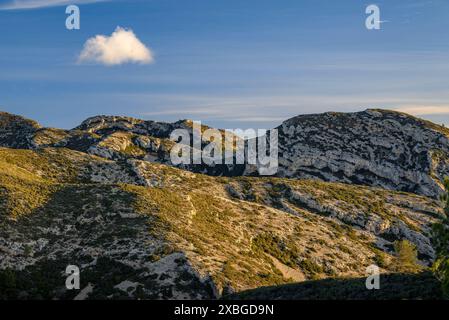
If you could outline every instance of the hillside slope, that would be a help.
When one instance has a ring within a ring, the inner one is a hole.
[[[279,176],[293,178],[317,178],[327,181],[335,181],[376,186],[393,190],[411,192],[436,198],[444,191],[441,182],[449,171],[449,130],[435,124],[402,113],[385,110],[367,110],[362,112],[352,113],[330,113],[299,116],[285,121],[279,128],[280,165]]]
[[[332,277],[362,277],[368,264],[377,263],[384,272],[395,272],[396,264],[391,241],[407,238],[418,246],[422,265],[431,262],[434,254],[429,237],[430,226],[443,215],[436,201],[420,196],[372,188],[308,180],[293,180],[273,178],[239,178],[211,177],[141,160],[114,161],[63,148],[45,148],[37,150],[23,150],[4,148],[0,150],[0,262],[2,294],[8,298],[74,298],[79,292],[65,291],[65,267],[70,264],[80,266],[83,288],[92,289],[87,298],[215,298],[227,293],[265,286]]]
[[[351,278],[329,279],[276,286],[259,288],[225,296],[224,299],[231,300],[337,300],[341,299],[354,300],[399,300],[410,299],[429,300],[442,299],[441,285],[430,272],[426,272],[419,274],[387,274],[382,276],[380,282],[380,290],[366,290],[365,283],[367,278]]]
[[[280,177],[245,177],[243,167],[207,166],[175,168],[169,163],[169,151],[173,142],[168,139],[170,131],[176,128],[192,129],[191,121],[183,121],[167,124],[122,117],[94,117],[72,130],[44,128],[31,120],[0,112],[0,298],[114,299],[123,298],[197,299],[214,298],[261,287],[338,278],[359,278],[366,275],[366,266],[377,264],[383,273],[394,273],[401,269],[393,248],[394,241],[405,239],[416,245],[422,270],[431,264],[435,257],[431,236],[431,226],[445,216],[437,197],[440,186],[438,180],[446,174],[447,136],[442,128],[402,114],[373,110],[354,114],[329,114],[298,117],[285,122],[280,131],[281,164]],[[66,265],[77,265],[81,270],[82,292],[65,290]],[[403,296],[420,291],[410,287]],[[431,289],[435,287],[434,280],[428,282]],[[383,188],[349,183],[379,186]],[[406,190],[412,193],[388,189]]]
[[[416,193],[437,199],[443,190],[442,181],[449,171],[449,130],[443,127],[403,113],[385,110],[374,109],[353,113],[330,113],[298,116],[285,121],[278,129],[279,137],[279,169],[276,175],[280,177],[295,178],[309,178],[332,182],[340,182],[373,186],[392,190]],[[43,128],[35,122],[15,115],[0,112],[0,147],[36,149],[46,147],[68,148],[113,160],[137,159],[171,165],[170,151],[175,142],[170,140],[170,133],[177,129],[186,129],[193,135],[193,123],[188,120],[167,123],[141,120],[128,117],[100,116],[89,118],[73,130],[65,130],[50,128]],[[210,166],[203,164],[183,165],[178,167],[194,172],[217,176],[255,175],[253,166],[237,165],[222,165]],[[202,139],[202,147],[209,143],[206,139]],[[201,131],[207,130],[208,126],[202,126]]]

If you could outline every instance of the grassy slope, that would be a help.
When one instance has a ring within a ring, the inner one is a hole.
[[[21,150],[0,149],[0,189],[1,195],[0,222],[15,229],[24,237],[32,236],[33,225],[54,226],[57,220],[80,214],[101,218],[110,212],[136,212],[147,218],[135,228],[149,228],[146,240],[163,239],[172,247],[171,251],[183,252],[189,261],[202,277],[211,277],[220,291],[228,287],[238,291],[265,286],[284,284],[295,281],[279,271],[279,264],[298,270],[307,279],[315,280],[338,276],[359,277],[363,275],[366,267],[373,263],[381,264],[384,271],[395,271],[395,261],[392,255],[377,248],[372,234],[359,228],[354,228],[342,219],[328,218],[329,212],[318,212],[291,195],[307,195],[323,208],[336,205],[349,215],[362,210],[365,217],[373,216],[388,220],[400,219],[418,231],[434,218],[427,211],[439,214],[437,204],[422,197],[370,188],[312,181],[296,181],[268,178],[216,178],[193,174],[161,165],[146,163],[146,170],[160,179],[159,186],[151,188],[111,181],[106,184],[98,184],[90,181],[85,169],[93,162],[101,164],[104,160],[66,149],[44,149],[38,152]],[[120,225],[115,225],[116,230],[102,231],[100,235],[89,240],[100,246],[107,244],[108,238],[132,237],[133,233]],[[86,239],[99,231],[88,224],[83,228]],[[409,208],[410,202],[419,203],[425,213],[417,214]],[[50,239],[50,245],[56,245],[61,239],[70,240],[61,236]],[[13,223],[4,217],[18,221]]]

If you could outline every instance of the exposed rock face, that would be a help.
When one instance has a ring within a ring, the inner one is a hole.
[[[393,190],[411,192],[435,198],[442,192],[442,181],[449,172],[449,130],[429,122],[401,113],[383,110],[368,110],[363,112],[353,113],[330,113],[300,116],[287,120],[279,128],[279,170],[277,176],[292,178],[316,178],[326,181],[334,181],[375,186]],[[78,127],[68,132],[69,137],[57,145],[83,151],[80,145],[72,142],[79,139],[80,133],[92,136],[85,147],[89,153],[110,159],[133,158],[162,163],[170,165],[170,150],[174,143],[169,138],[172,131],[176,129],[188,129],[192,134],[192,123],[186,120],[173,123],[161,123],[124,117],[98,116],[86,120]],[[210,166],[202,165],[180,165],[179,167],[190,171],[214,175],[232,176],[257,174],[252,165],[222,165]]]
[[[154,222],[154,217],[137,213],[133,209],[130,195],[116,186],[98,184],[98,186],[67,186],[53,194],[52,199],[26,219],[21,219],[17,222],[5,222],[4,217],[0,217],[0,278],[2,269],[15,270],[17,282],[22,282],[26,287],[18,286],[22,298],[39,299],[72,299],[81,292],[65,290],[64,285],[65,281],[64,270],[69,265],[76,265],[81,271],[81,283],[83,288],[89,286],[92,290],[81,299],[145,298],[150,299],[201,299],[214,298],[213,285],[208,278],[201,278],[187,260],[184,253],[174,250],[173,246],[163,239],[150,235],[149,228]],[[51,292],[48,297],[40,287],[39,281],[45,281]],[[0,279],[1,292],[7,291]]]
[[[15,148],[26,148],[30,145],[30,141],[32,137],[35,133],[40,127],[38,123],[32,120],[26,119],[20,116],[10,114],[4,112],[0,112],[0,146],[10,147]]]
[[[183,129],[188,131],[192,141],[193,137],[193,123],[189,120],[182,120],[172,123],[167,123],[141,120],[127,117],[105,116],[97,116],[86,120],[74,130],[79,130],[100,136],[100,140],[90,146],[87,150],[88,153],[93,154],[109,159],[122,159],[133,158],[172,165],[170,157],[170,151],[175,142],[170,140],[170,136],[173,131],[177,129]],[[217,176],[238,176],[243,174],[244,169],[244,165],[233,165],[217,164],[212,166],[204,164],[192,164],[179,164],[177,167],[194,172],[207,174]],[[209,143],[202,135],[201,140],[202,148]],[[201,130],[209,129],[209,127],[202,125]],[[192,143],[188,146],[193,150]],[[224,130],[219,131],[224,135]]]
[[[393,245],[396,240],[407,240],[416,246],[420,266],[429,266],[435,257],[431,236],[431,226],[446,216],[435,198],[441,190],[439,182],[448,172],[448,140],[445,128],[395,112],[369,110],[361,113],[300,116],[287,121],[279,128],[280,152],[280,177],[231,177],[244,173],[241,167],[197,165],[173,168],[169,160],[170,149],[174,142],[168,139],[172,130],[178,128],[193,129],[189,120],[168,124],[122,117],[94,117],[72,130],[42,128],[33,121],[7,114],[0,114],[0,297],[15,298],[103,299],[126,298],[198,299],[218,297],[222,294],[295,281],[343,277],[364,277],[368,265],[377,264],[385,274],[398,271]],[[82,292],[65,291],[64,270],[69,263],[79,266],[84,279]],[[194,172],[226,176],[214,177]]]
[[[411,192],[436,198],[442,191],[441,181],[449,172],[449,145],[448,130],[434,124],[400,113],[382,110],[368,110],[363,112],[353,113],[330,113],[299,116],[285,121],[279,128],[280,167],[278,176],[293,178],[317,178],[327,181],[335,181],[376,186],[388,189]]]
[[[129,132],[140,135],[144,135],[167,139],[172,131],[179,128],[187,128],[186,121],[179,121],[174,124],[150,121],[146,121],[129,117],[109,116],[97,116],[89,118],[82,122],[82,124],[73,130],[86,131],[90,133],[102,134],[119,131]]]
[[[111,160],[64,148],[45,148],[34,150],[0,148],[0,290],[0,296],[9,298],[106,299],[142,298],[151,299],[193,299],[216,298],[222,294],[295,281],[340,277],[363,277],[369,264],[378,264],[383,272],[396,272],[393,244],[395,240],[408,240],[417,246],[420,262],[424,267],[432,262],[434,255],[429,234],[432,225],[444,217],[439,202],[426,197],[368,187],[308,180],[249,177],[232,178],[207,176],[137,159]],[[69,264],[80,267],[83,292],[65,290],[65,269]]]
[[[410,192],[436,198],[441,194],[443,188],[441,182],[449,172],[449,130],[429,122],[401,113],[383,110],[368,110],[357,113],[330,113],[299,116],[288,120],[278,127],[279,135],[279,168],[277,176],[292,178],[316,178],[326,181],[334,181],[375,186],[398,191]],[[172,165],[170,158],[170,151],[175,142],[170,140],[170,134],[177,129],[186,129],[193,135],[192,122],[187,120],[170,123],[147,121],[127,117],[101,116],[89,118],[73,130],[42,128],[34,121],[5,113],[0,113],[0,146],[19,148],[65,147],[113,160],[135,159]],[[181,169],[218,176],[258,175],[254,165],[208,165],[204,164],[178,164]],[[203,147],[210,142],[202,140]]]
[[[34,121],[6,113],[0,113],[0,146],[13,148],[36,149],[47,147],[62,147],[84,152],[112,160],[119,160],[136,159],[172,165],[170,151],[175,142],[169,139],[171,134],[175,129],[183,129],[189,132],[192,142],[193,132],[193,125],[191,120],[182,120],[172,123],[146,121],[128,117],[110,116],[98,116],[87,119],[79,126],[71,130],[66,130],[51,128],[43,128]],[[179,164],[177,167],[194,172],[218,176],[241,176],[245,168],[244,165],[232,165],[218,164],[214,166],[203,164]],[[202,137],[201,143],[202,147],[210,143]],[[203,125],[201,131],[210,128]],[[219,131],[224,135],[224,130]],[[193,150],[191,143],[189,147]]]

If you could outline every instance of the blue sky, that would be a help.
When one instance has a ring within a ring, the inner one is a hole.
[[[403,110],[437,122],[449,124],[449,0],[361,1],[357,0],[158,0],[78,1],[81,12],[81,30],[65,29],[65,9],[68,1],[60,0],[60,6],[47,6],[55,1],[32,0],[35,9],[19,9],[27,0],[17,1],[15,10],[0,10],[0,109],[35,119],[47,126],[71,128],[89,116],[104,114],[124,115],[147,119],[169,121],[188,118],[222,128],[269,128],[294,115],[330,111],[355,111],[373,107]],[[78,58],[86,41],[97,35],[110,35],[118,26],[132,29],[137,38],[152,51],[154,62],[149,64],[128,63],[111,66],[95,63],[80,63]],[[365,8],[373,2],[381,9],[382,29],[369,31],[365,27]],[[0,6],[14,6],[14,1],[0,0]]]

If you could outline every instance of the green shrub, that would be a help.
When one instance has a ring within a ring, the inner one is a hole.
[[[418,264],[417,251],[416,246],[407,240],[395,241],[394,246],[395,252],[397,259],[397,263],[396,267],[399,272],[414,272],[419,270],[420,268]]]
[[[304,272],[305,270],[305,273],[313,277],[313,276],[324,272],[323,268],[319,265],[308,259],[303,259],[299,264],[299,265]]]
[[[253,239],[253,246],[255,250],[260,250],[276,258],[283,263],[289,267],[296,268],[299,254],[294,246],[281,239],[277,236],[273,234],[261,234]]]
[[[6,299],[10,293],[15,291],[16,289],[16,276],[14,271],[10,269],[5,269],[7,270],[0,270],[0,299]]]
[[[388,268],[389,265],[388,264],[386,260],[386,254],[380,250],[376,248],[372,251],[375,253],[374,262],[378,267],[383,268]]]
[[[432,229],[433,240],[433,244],[437,255],[437,259],[432,267],[432,269],[436,277],[440,280],[442,284],[443,292],[448,299],[449,297],[449,220],[446,216],[446,218],[443,222],[435,224]],[[444,185],[446,193],[440,198],[444,204],[444,211],[447,217],[449,214],[449,178],[445,177],[444,181]]]

